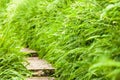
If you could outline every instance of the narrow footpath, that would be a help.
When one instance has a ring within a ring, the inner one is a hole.
[[[26,55],[30,56],[26,58],[26,59],[28,63],[25,63],[22,65],[26,66],[27,69],[32,72],[32,77],[27,78],[26,80],[55,80],[55,78],[51,76],[54,74],[55,70],[55,68],[53,68],[51,64],[50,64],[46,61],[42,59],[39,59],[37,53],[38,52],[27,48],[24,48],[20,51],[26,53],[28,54]]]

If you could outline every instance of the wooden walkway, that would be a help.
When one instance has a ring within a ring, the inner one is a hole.
[[[27,63],[23,63],[24,66],[26,66],[26,68],[32,72],[32,77],[27,78],[26,80],[55,80],[55,78],[50,76],[53,75],[55,71],[55,67],[54,69],[51,64],[50,64],[46,61],[42,59],[39,59],[37,53],[38,52],[27,48],[23,48],[22,50],[21,48],[21,52],[23,52],[27,54],[28,55],[30,56],[27,58],[26,57]]]

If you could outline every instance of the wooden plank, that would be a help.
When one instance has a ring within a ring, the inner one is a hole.
[[[21,52],[30,53],[37,53],[37,51],[29,49],[30,48],[23,48],[22,47]]]
[[[51,64],[50,65],[47,61],[37,58],[39,57],[29,57],[28,59],[27,57],[28,65],[26,66],[28,70],[33,70],[34,71],[47,69],[48,70],[53,70],[54,69]]]
[[[55,70],[55,68],[53,68],[51,64],[50,65],[47,61],[37,58],[39,57],[28,57],[27,60],[28,63],[23,63],[25,67],[26,66],[27,69],[31,71],[32,71],[33,74],[31,75],[36,76],[50,76],[54,74]]]
[[[27,53],[28,56],[33,57],[37,57],[38,56],[37,51],[29,49],[30,48],[23,48],[19,51],[22,52]]]
[[[32,78],[27,78],[27,80],[55,80],[54,77],[30,77]]]

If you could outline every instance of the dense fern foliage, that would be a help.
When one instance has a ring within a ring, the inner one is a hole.
[[[56,69],[55,77],[59,80],[119,80],[120,68],[120,41],[120,1],[118,0],[10,0],[6,0],[6,2],[3,0],[2,1],[4,4],[0,8],[4,10],[1,11],[2,16],[0,15],[1,19],[0,20],[2,24],[0,24],[1,28],[0,33],[4,36],[0,38],[5,40],[0,42],[1,46],[1,52],[9,56],[13,56],[13,59],[9,57],[5,58],[2,53],[0,59],[8,62],[12,60],[17,59],[17,61],[11,61],[7,69],[10,73],[11,69],[12,68],[16,69],[10,65],[20,66],[23,69],[24,69],[19,63],[22,59],[20,61],[16,54],[21,56],[19,57],[25,57],[20,52],[19,54],[19,49],[15,49],[23,46],[31,48],[37,50],[40,58],[43,58],[49,61]],[[8,78],[14,77],[14,73],[11,75],[9,73],[1,71],[4,72],[0,76],[3,80],[8,79],[2,75],[6,74],[12,76]],[[6,62],[2,61],[3,65],[0,64],[0,70],[7,70],[4,68],[2,69]],[[22,75],[25,70],[20,70],[14,70]],[[18,76],[18,80],[22,80],[22,76]]]

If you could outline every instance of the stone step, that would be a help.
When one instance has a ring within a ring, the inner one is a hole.
[[[54,74],[55,70],[55,68],[53,68],[51,64],[50,65],[47,61],[37,58],[39,57],[28,57],[27,60],[28,63],[24,63],[24,64],[28,70],[32,71],[33,72],[33,76],[49,76],[53,74]]]
[[[30,48],[23,48],[19,51],[22,52],[26,53],[31,57],[37,57],[38,56],[37,51],[29,49]]]
[[[27,78],[27,80],[55,80],[54,77],[30,77],[32,78]]]

